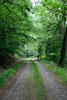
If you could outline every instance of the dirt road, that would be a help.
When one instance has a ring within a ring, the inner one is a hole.
[[[67,89],[62,86],[53,74],[51,74],[51,72],[47,70],[44,66],[37,61],[36,62],[36,63],[40,72],[40,73],[42,77],[45,88],[48,95],[48,98],[51,98],[48,100],[67,100]]]
[[[34,92],[34,88],[33,90],[34,86],[34,81],[32,77],[33,75],[33,70],[31,66],[30,61],[26,61],[25,67],[24,68],[21,72],[21,73],[15,81],[11,88],[6,90],[5,95],[2,96],[2,99],[0,95],[0,100],[41,100],[41,98],[39,99],[37,98],[35,93]],[[41,64],[37,61],[34,62],[36,63],[38,68],[43,81],[44,86],[46,90],[46,92],[48,96],[48,100],[67,100],[67,89],[64,88],[59,82],[53,74],[49,71]]]
[[[34,94],[32,90],[31,85],[30,79],[31,71],[30,61],[28,61],[27,60],[26,65],[24,69],[14,84],[11,89],[6,91],[5,96],[0,100],[36,100]]]

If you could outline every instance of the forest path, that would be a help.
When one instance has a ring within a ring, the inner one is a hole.
[[[64,88],[59,82],[54,75],[41,64],[37,61],[35,61],[38,67],[40,73],[42,77],[45,88],[48,95],[48,98],[51,98],[48,100],[67,100],[67,89]]]
[[[30,62],[31,61],[26,61],[26,64],[23,71],[21,73],[19,77],[18,77],[10,90],[6,90],[5,96],[2,96],[4,97],[0,100],[36,100],[35,96],[33,92],[32,87],[33,83],[31,83],[32,81],[31,82],[32,68]]]
[[[34,89],[34,81],[32,75],[33,77],[33,70],[31,66],[30,61],[26,61],[25,67],[24,68],[21,73],[12,86],[9,90],[6,90],[5,94],[2,99],[1,97],[0,99],[3,100],[40,100],[42,99],[37,99],[36,95],[35,95],[34,91],[33,87]],[[48,96],[48,100],[67,100],[67,89],[64,88],[59,82],[54,75],[41,64],[37,61],[35,61],[39,70],[41,76],[43,81],[44,87],[45,85],[46,92]]]

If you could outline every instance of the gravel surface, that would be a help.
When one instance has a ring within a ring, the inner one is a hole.
[[[36,100],[36,99],[33,92],[31,87],[32,87],[30,80],[31,76],[30,78],[31,74],[31,68],[30,61],[28,61],[27,60],[26,65],[24,69],[18,78],[15,83],[10,90],[7,90],[4,97],[2,97],[4,98],[0,100]]]
[[[8,89],[6,90],[5,95],[4,94],[2,98],[0,98],[0,100],[38,100],[36,96],[35,95],[33,87],[34,89],[33,71],[33,70],[31,66],[30,61],[26,61],[26,62],[25,66],[23,70],[21,70],[21,73],[15,81],[13,85],[11,86],[10,90]],[[37,61],[35,61],[42,77],[43,81],[46,91],[46,92],[48,95],[48,100],[67,100],[67,88],[65,89],[63,85],[60,84],[60,83],[54,75],[49,71],[41,64]]]
[[[37,61],[36,62],[36,63],[40,72],[40,73],[42,77],[45,88],[48,95],[48,97],[49,99],[47,100],[67,100],[67,88],[63,88],[65,87],[60,84],[60,83],[53,74],[49,71],[41,64]]]

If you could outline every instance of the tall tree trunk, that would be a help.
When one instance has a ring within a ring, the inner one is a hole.
[[[58,64],[60,66],[64,66],[66,62],[66,57],[67,45],[67,28],[66,26],[65,34],[64,35],[62,47],[60,57]]]

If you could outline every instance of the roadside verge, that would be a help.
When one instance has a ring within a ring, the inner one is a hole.
[[[10,68],[3,72],[0,76],[0,89],[4,88],[8,83],[8,80],[12,78],[13,76],[17,74],[17,71],[21,68],[25,61],[21,61],[17,64],[13,66],[15,67]]]

